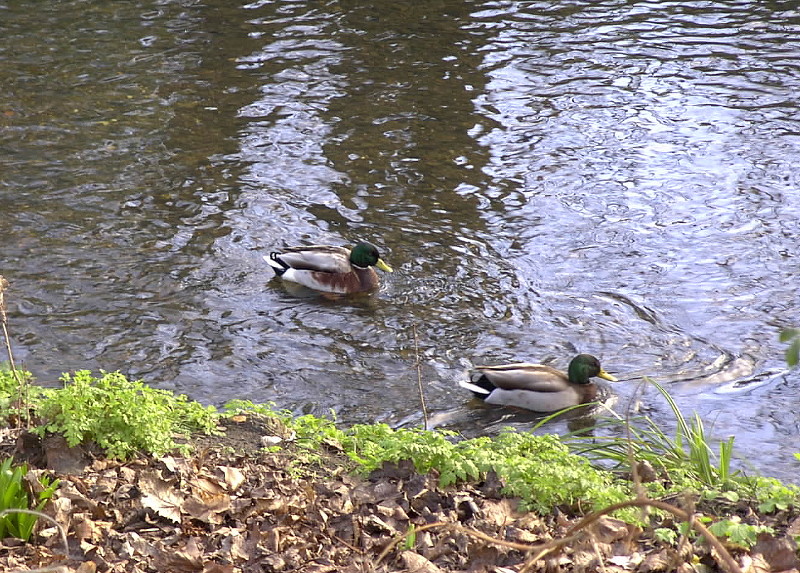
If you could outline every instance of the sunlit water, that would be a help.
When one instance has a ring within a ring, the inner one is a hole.
[[[212,404],[239,397],[356,422],[420,425],[417,359],[431,421],[473,435],[532,424],[531,417],[478,408],[455,383],[470,364],[520,360],[543,361],[563,368],[577,351],[595,353],[623,382],[607,390],[610,405],[622,414],[630,407],[669,426],[670,410],[652,389],[635,392],[644,375],[665,383],[687,414],[696,409],[718,437],[736,436],[737,450],[757,471],[796,481],[794,451],[800,451],[797,373],[786,373],[778,331],[799,324],[798,239],[800,232],[800,12],[762,3],[648,2],[500,2],[352,3],[259,2],[239,6],[213,0],[202,2],[0,4],[0,164],[2,272],[10,281],[10,324],[16,356],[44,384],[55,384],[60,372],[80,368],[116,370]],[[261,257],[273,247],[298,243],[347,243],[371,239],[395,269],[375,296],[334,301],[275,281]],[[546,430],[564,432],[568,424],[554,421]]]

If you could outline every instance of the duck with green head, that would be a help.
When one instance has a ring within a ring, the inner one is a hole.
[[[279,252],[272,252],[265,260],[281,278],[321,292],[341,294],[368,292],[377,289],[379,285],[378,276],[373,267],[376,267],[386,272],[392,272],[392,268],[381,259],[377,248],[369,242],[360,242],[351,249],[338,246],[319,245],[288,247]]]
[[[599,377],[611,381],[618,380],[603,370],[598,359],[588,354],[581,354],[572,359],[566,373],[546,365],[525,363],[517,363],[494,366],[477,366],[470,371],[470,382],[460,381],[461,386],[473,392],[475,396],[492,405],[514,406],[538,412],[552,412],[573,406],[594,401],[597,395],[597,386],[591,381],[591,377]]]

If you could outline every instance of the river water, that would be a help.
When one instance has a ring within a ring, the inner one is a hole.
[[[455,383],[470,364],[528,360],[564,367],[577,352],[593,353],[623,381],[607,389],[609,404],[621,414],[632,408],[669,427],[673,416],[657,392],[636,390],[645,375],[665,384],[687,414],[697,410],[716,437],[735,436],[742,467],[796,482],[800,444],[797,372],[787,372],[778,332],[799,323],[800,197],[800,11],[780,2],[609,1],[256,2],[244,5],[222,0],[110,2],[93,0],[49,2],[0,1],[0,271],[9,281],[10,327],[17,359],[46,386],[73,369],[115,370],[211,404],[242,397],[303,413],[334,414],[341,421],[421,425],[417,362],[431,421],[471,436],[533,421],[501,410],[477,408]],[[350,244],[371,239],[394,269],[374,296],[334,301],[275,281],[261,257],[274,247],[306,243]],[[554,421],[545,430],[565,432],[566,422]]]

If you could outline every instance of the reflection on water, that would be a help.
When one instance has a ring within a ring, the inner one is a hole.
[[[214,404],[236,397],[273,402],[299,412],[334,413],[345,422],[420,423],[416,364],[419,359],[428,405],[437,421],[471,436],[509,424],[528,429],[535,420],[492,409],[472,409],[455,382],[471,364],[529,359],[563,368],[577,352],[592,352],[623,381],[608,390],[614,408],[623,412],[634,399],[640,411],[666,422],[670,412],[654,391],[633,397],[636,384],[646,375],[668,384],[685,411],[698,410],[721,438],[735,433],[740,449],[765,472],[795,480],[791,453],[800,449],[792,374],[785,374],[777,331],[797,324],[800,124],[798,116],[800,13],[757,2],[714,7],[694,2],[477,2],[288,4],[259,2],[240,6],[214,0],[204,3],[64,4],[48,7],[20,1],[3,9],[0,78],[6,89],[0,103],[2,273],[12,282],[12,328],[18,356],[45,384],[74,368],[116,369]],[[289,290],[260,259],[272,247],[306,243],[346,244],[364,239],[375,243],[395,270],[375,296],[336,300]],[[569,424],[555,420],[545,429],[564,432]]]

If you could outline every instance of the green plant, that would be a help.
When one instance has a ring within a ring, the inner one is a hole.
[[[336,439],[348,456],[367,472],[378,468],[387,462],[411,461],[421,474],[436,469],[442,487],[461,481],[480,479],[490,471],[494,471],[504,483],[504,493],[521,498],[523,506],[547,513],[555,506],[562,505],[576,506],[581,503],[593,508],[619,501],[627,495],[627,488],[620,483],[613,481],[611,474],[594,469],[586,459],[571,454],[555,435],[540,436],[506,430],[494,438],[484,437],[462,440],[453,432],[441,430],[402,429],[394,430],[384,424],[355,426],[346,431],[336,430],[332,425],[322,424],[325,439]]]
[[[407,531],[403,548],[406,550],[412,550],[416,545],[416,529],[414,524],[410,523]]]
[[[800,361],[800,329],[796,328],[782,330],[780,334],[780,341],[784,343],[789,343],[789,346],[786,350],[785,357],[787,364],[791,367],[797,366]]]
[[[293,418],[289,412],[280,412],[244,401],[226,403],[226,410],[241,413],[253,412],[263,415],[277,416],[296,433],[295,444],[312,452],[322,446],[333,446],[349,457],[363,473],[378,469],[385,463],[411,461],[419,473],[438,472],[440,486],[447,486],[460,481],[480,479],[493,470],[504,483],[504,493],[520,497],[524,506],[546,512],[559,505],[576,506],[583,503],[589,508],[597,508],[622,500],[629,493],[627,483],[615,481],[612,474],[593,467],[585,458],[571,454],[557,436],[521,433],[508,429],[494,438],[484,437],[462,440],[453,432],[442,430],[402,429],[395,430],[384,424],[356,425],[343,431],[332,420],[309,415]]]
[[[31,509],[31,501],[30,496],[23,483],[24,478],[28,471],[27,464],[12,467],[13,459],[8,457],[0,466],[0,512],[10,510],[26,510]],[[11,536],[27,541],[30,537],[38,517],[29,513],[11,511],[0,517],[0,539]],[[40,511],[58,486],[58,481],[42,476],[39,480],[43,490],[36,495],[36,504],[32,509]]]
[[[20,383],[27,387],[28,398],[33,405],[42,395],[42,390],[36,386],[31,386],[32,374],[27,371],[16,369],[16,378],[7,363],[0,363],[0,420],[6,420],[13,416],[17,416],[26,415],[25,411],[20,413],[19,400],[21,396],[20,387]]]
[[[631,455],[638,462],[647,461],[667,480],[644,484],[650,496],[658,497],[667,493],[691,490],[698,492],[703,500],[725,500],[729,502],[748,501],[756,503],[760,512],[768,513],[798,505],[800,498],[800,487],[793,485],[785,485],[776,479],[757,476],[748,476],[731,470],[731,460],[734,440],[733,436],[719,444],[719,454],[716,461],[702,422],[696,414],[690,422],[686,420],[673,400],[661,386],[651,381],[668,401],[677,420],[676,436],[671,438],[649,418],[637,419],[631,424],[618,418],[610,418],[596,426],[595,431],[605,425],[618,430],[622,422],[629,433],[627,437],[595,436],[587,438],[578,434],[565,438],[573,452],[587,456],[595,465],[607,467],[611,464],[616,468],[628,468]]]
[[[651,421],[644,429],[631,425],[632,439],[593,436],[589,445],[586,438],[571,438],[569,446],[585,455],[575,455],[557,436],[543,436],[506,430],[497,436],[460,440],[455,433],[441,430],[393,429],[384,424],[354,426],[348,429],[339,429],[333,420],[308,415],[293,418],[290,411],[277,411],[271,406],[236,400],[225,405],[229,413],[252,413],[279,418],[284,425],[295,432],[294,444],[308,452],[308,461],[321,460],[319,448],[329,446],[346,455],[365,473],[377,469],[387,462],[411,461],[419,472],[438,471],[441,486],[446,486],[462,480],[482,479],[490,471],[495,471],[504,484],[504,493],[521,498],[524,506],[548,513],[557,505],[597,508],[614,504],[630,495],[630,483],[599,466],[626,466],[631,446],[636,459],[650,461],[658,470],[668,473],[671,485],[668,489],[658,481],[646,484],[650,496],[658,497],[668,492],[679,492],[689,489],[699,492],[703,500],[721,499],[733,502],[744,499],[757,501],[760,511],[769,512],[795,505],[800,491],[797,486],[786,486],[774,478],[749,477],[730,470],[730,458],[733,440],[729,439],[720,448],[721,455],[718,462],[712,462],[713,454],[702,424],[697,421],[685,421],[676,405],[673,410],[680,419],[676,438],[671,438]],[[619,516],[636,522],[637,516],[632,511]]]
[[[734,516],[729,519],[721,519],[717,521],[706,515],[696,515],[694,519],[705,525],[711,533],[717,537],[724,538],[730,543],[749,550],[757,541],[758,534],[763,532],[774,533],[773,528],[762,525],[754,525],[743,523],[738,516]],[[676,525],[677,529],[669,528],[656,528],[653,532],[655,538],[660,541],[672,545],[676,543],[679,533],[694,539],[697,535],[687,522],[682,522]]]
[[[230,416],[240,414],[256,414],[271,417],[285,417],[275,410],[275,406],[273,403],[263,404],[256,404],[249,400],[237,399],[233,399],[224,404],[223,409],[226,415]],[[285,414],[291,417],[291,413],[287,412]]]
[[[480,474],[480,470],[464,451],[462,447],[454,442],[457,435],[453,432],[441,430],[435,431],[427,431],[419,429],[404,429],[394,430],[384,424],[355,425],[342,437],[342,444],[348,456],[359,464],[366,471],[371,471],[380,467],[386,462],[412,461],[419,472],[426,473],[434,469],[438,470],[440,484],[445,487],[457,481],[477,478]]]
[[[748,495],[758,503],[758,511],[765,513],[769,513],[786,510],[793,506],[797,506],[800,499],[800,487],[793,484],[786,485],[774,478],[757,476],[748,478],[744,481],[744,488]]]
[[[206,407],[168,391],[151,388],[140,381],[129,381],[120,372],[109,373],[103,372],[100,378],[94,378],[89,370],[81,370],[72,375],[63,375],[64,388],[49,391],[38,407],[38,414],[45,422],[35,430],[41,435],[47,432],[62,433],[70,446],[94,440],[111,457],[125,459],[138,451],[161,454],[175,448],[187,449],[175,443],[175,436],[196,431],[211,433],[216,432],[218,415],[213,407]]]
[[[628,467],[631,454],[636,461],[644,461],[661,470],[682,487],[725,489],[733,484],[732,479],[739,474],[731,470],[731,465],[734,440],[733,436],[719,443],[719,454],[715,456],[702,421],[696,413],[688,421],[674,400],[664,388],[655,381],[647,379],[662,395],[670,406],[677,423],[674,437],[670,437],[654,422],[649,418],[627,421],[617,416],[606,421],[609,426],[621,427],[628,433],[624,437],[608,436],[592,436],[588,438],[579,434],[569,436],[565,439],[574,452],[585,455],[599,464],[612,462],[621,467]]]
[[[678,538],[678,532],[674,529],[661,527],[663,528],[655,528],[653,532],[655,539],[662,542],[670,545],[674,545]]]
[[[730,467],[735,436],[730,436],[727,440],[719,443],[719,453],[716,466],[712,459],[713,453],[701,419],[696,412],[693,417],[688,423],[674,400],[664,388],[653,380],[649,380],[657,389],[667,401],[671,408],[678,424],[674,440],[667,438],[662,432],[665,452],[670,460],[678,465],[687,462],[688,467],[704,485],[713,487],[724,486],[728,484],[733,474]],[[684,441],[687,446],[684,450]]]
[[[0,365],[0,397],[12,396],[18,391],[18,384],[14,376],[7,363],[3,362]],[[17,374],[21,376],[30,377],[30,373],[25,371],[17,370]]]
[[[18,384],[12,373],[5,364],[0,364],[0,418],[7,419],[13,412],[12,404],[16,399]]]
[[[524,506],[545,513],[557,505],[582,506],[591,509],[598,509],[621,501],[630,495],[630,484],[614,479],[612,473],[593,467],[587,459],[571,453],[566,445],[556,435],[535,435],[507,430],[496,437],[483,443],[483,438],[467,441],[462,447],[467,450],[465,454],[476,463],[482,473],[493,469],[505,482],[504,492],[521,497]]]
[[[729,519],[723,519],[712,524],[707,528],[715,535],[719,537],[724,537],[731,543],[738,545],[747,549],[751,548],[756,543],[758,534],[762,532],[773,533],[773,529],[767,526],[761,525],[752,525],[744,523],[737,517]]]

